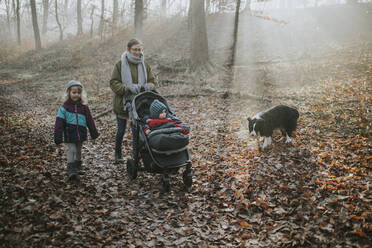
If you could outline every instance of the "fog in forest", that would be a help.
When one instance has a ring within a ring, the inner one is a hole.
[[[360,47],[360,54],[365,53],[367,44],[372,41],[371,23],[372,19],[372,7],[367,5],[360,7],[344,5],[323,5],[319,7],[314,6],[305,8],[300,5],[295,8],[271,8],[267,5],[256,10],[252,10],[253,15],[240,15],[236,61],[234,86],[236,91],[240,92],[255,89],[262,93],[262,85],[275,86],[302,86],[315,81],[322,77],[328,77],[319,73],[319,64],[321,60],[331,56],[347,56],[347,54],[332,54],[337,50],[344,51],[349,47]],[[247,88],[246,82],[251,82]],[[278,6],[273,3],[272,7]]]
[[[234,65],[234,91],[240,92],[257,90],[256,94],[262,94],[264,84],[271,86],[303,85],[319,76],[310,60],[319,59],[327,54],[332,49],[355,45],[372,40],[372,35],[370,31],[372,16],[371,1],[335,0],[317,0],[297,1],[289,0],[253,1],[241,0],[236,51]],[[188,22],[189,0],[170,1],[154,0],[143,0],[144,10],[143,22],[144,30],[143,39],[146,44],[148,54],[161,52],[165,57],[172,53],[174,57],[190,57],[190,48]],[[135,1],[123,0],[116,1],[116,20],[114,25],[113,19],[114,1],[92,1],[82,0],[82,31],[86,38],[94,38],[103,41],[111,38],[115,32],[117,38],[122,39],[123,45],[130,37],[120,37],[120,31],[134,29]],[[211,62],[216,65],[223,65],[231,54],[230,50],[233,40],[235,1],[211,1],[205,1],[209,54]],[[63,39],[72,39],[77,35],[76,1],[49,1],[48,9],[45,13],[45,1],[36,1],[36,9],[43,48],[58,41],[59,33],[63,30]],[[17,35],[16,14],[16,1],[0,1],[0,43],[4,48],[8,46],[16,48]],[[34,38],[29,1],[20,0],[20,50],[31,49],[34,45]],[[59,15],[60,27],[57,23],[56,14]],[[116,30],[112,31],[115,24]],[[47,12],[47,18],[43,17]]]

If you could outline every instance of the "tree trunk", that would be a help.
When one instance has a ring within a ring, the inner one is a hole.
[[[34,33],[35,43],[36,50],[40,50],[41,48],[41,44],[40,33],[38,24],[37,17],[36,7],[35,0],[30,0],[31,9],[32,19]]]
[[[233,66],[235,62],[236,46],[237,42],[238,28],[239,18],[240,2],[242,1],[238,0],[237,1],[235,15],[234,28],[233,35],[233,39],[232,50],[231,57],[230,66]]]
[[[59,28],[60,33],[59,40],[62,41],[63,39],[63,29],[61,24],[59,20],[58,13],[58,0],[55,0],[55,15],[57,24]]]
[[[16,20],[16,5],[15,0],[12,0],[12,15],[13,13],[12,17],[14,25],[14,31],[15,35],[17,33],[16,26],[17,21]],[[0,5],[1,3],[3,1],[0,1]]]
[[[190,0],[191,20],[191,69],[194,70],[198,69],[200,70],[209,64],[208,45],[207,33],[206,26],[206,22],[204,6],[204,0]]]
[[[210,12],[210,10],[211,0],[206,0],[206,13],[209,14]]]
[[[49,0],[43,0],[43,19],[42,30],[42,34],[45,35],[47,31],[47,25],[49,10]]]
[[[20,22],[20,2],[21,1],[17,0],[16,11],[17,28],[17,41],[18,45],[21,45],[21,39],[20,24],[21,20]]]
[[[167,13],[167,0],[162,0],[161,5],[161,15],[162,17],[166,17]]]
[[[6,11],[7,19],[7,26],[9,34],[9,35],[11,34],[11,30],[10,17],[10,5],[9,0],[5,0]]]
[[[191,31],[192,25],[192,19],[193,7],[192,0],[190,0],[190,2],[188,12],[188,18],[187,20],[188,30]]]
[[[102,40],[103,37],[103,33],[104,21],[104,8],[105,10],[104,0],[101,0],[101,13],[99,27],[99,34]]]
[[[64,1],[63,12],[63,18],[62,19],[64,24],[65,22],[66,17],[65,16],[67,15],[68,11],[68,2],[70,1],[66,0]]]
[[[251,0],[247,0],[245,6],[244,11],[248,11],[248,13],[251,9],[250,5],[251,7]]]
[[[144,9],[143,0],[135,0],[135,18],[134,22],[135,26],[135,37],[141,39],[142,39],[143,31],[143,17]]]
[[[92,7],[90,15],[91,21],[90,31],[90,35],[91,39],[93,37],[94,29],[93,30],[94,26],[94,15],[95,7],[97,6],[93,5],[92,6]]]
[[[81,7],[81,0],[77,0],[77,27],[78,25],[77,30],[77,35],[80,36],[83,34],[82,22]]]
[[[117,27],[118,13],[119,12],[118,5],[118,0],[113,0],[113,8],[112,25],[112,34],[113,36],[116,32]]]

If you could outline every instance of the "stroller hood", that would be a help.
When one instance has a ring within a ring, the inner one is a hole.
[[[166,100],[160,95],[152,91],[148,91],[137,94],[132,101],[131,106],[131,110],[132,118],[137,121],[140,120],[142,114],[146,111],[148,111],[149,107],[154,100],[156,99],[160,101],[167,107],[168,111],[171,115],[175,115],[175,113],[168,104]]]

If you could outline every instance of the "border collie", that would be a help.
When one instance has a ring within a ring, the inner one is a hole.
[[[296,130],[297,122],[298,117],[299,119],[299,113],[296,109],[283,105],[278,105],[255,115],[252,119],[248,117],[249,125],[249,131],[251,136],[261,136],[265,137],[264,143],[262,148],[264,149],[271,144],[273,131],[276,129],[280,129],[283,136],[286,136],[286,143],[291,143],[292,132]]]

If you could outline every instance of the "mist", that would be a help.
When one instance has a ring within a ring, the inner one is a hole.
[[[337,50],[341,51],[351,47],[359,46],[363,54],[363,44],[367,45],[372,39],[371,27],[372,9],[370,5],[334,5],[337,1],[307,1],[308,5],[299,4],[288,9],[288,1],[272,1],[271,3],[256,5],[252,4],[252,13],[240,15],[238,39],[235,66],[235,74],[233,91],[243,93],[254,92],[261,96],[272,87],[296,87],[310,85],[320,80],[329,78],[326,71],[322,71],[322,63],[331,56],[348,56],[345,54],[334,54]],[[320,8],[315,2],[321,3]]]

